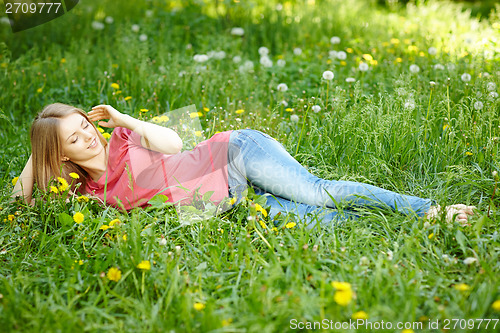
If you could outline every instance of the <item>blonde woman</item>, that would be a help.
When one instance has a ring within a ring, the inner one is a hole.
[[[43,191],[47,191],[51,181],[58,177],[64,179],[72,186],[71,190],[90,194],[113,206],[127,210],[148,205],[148,201],[157,194],[165,194],[169,201],[181,204],[190,204],[198,197],[206,193],[216,205],[228,198],[240,199],[242,191],[251,185],[257,194],[265,195],[271,208],[269,213],[272,218],[280,212],[297,214],[310,228],[318,221],[326,226],[334,221],[357,217],[356,208],[363,207],[373,208],[382,207],[394,210],[406,215],[433,218],[444,212],[448,221],[456,220],[465,224],[473,213],[474,207],[460,204],[441,208],[431,200],[400,194],[362,183],[347,181],[324,180],[312,175],[294,159],[276,140],[261,132],[248,129],[222,132],[197,145],[194,149],[182,152],[182,141],[175,131],[155,124],[144,122],[122,113],[108,105],[95,106],[87,115],[83,110],[65,104],[55,103],[44,108],[34,120],[31,130],[32,153],[13,190],[13,196],[22,195],[27,202],[31,204],[34,183]],[[101,127],[115,128],[108,144],[94,124],[96,120]],[[342,202],[347,208],[340,213],[336,208]]]

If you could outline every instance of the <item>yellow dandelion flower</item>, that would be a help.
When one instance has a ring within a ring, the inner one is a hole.
[[[371,59],[370,64],[374,66],[378,65],[378,61],[376,60],[372,60]]]
[[[387,47],[391,44],[388,42],[382,42],[382,46],[385,47]]]
[[[84,214],[83,214],[80,212],[76,212],[73,216],[73,220],[78,224],[82,223],[84,220]]]
[[[336,291],[334,297],[334,301],[338,304],[342,306],[346,306],[351,302],[353,295],[352,290],[350,289],[346,290],[340,290]]]
[[[61,63],[66,63],[66,59],[64,58],[62,58],[61,61]]]
[[[399,57],[398,58],[397,57],[395,61],[397,62],[395,63],[400,63],[404,60],[403,59]]]
[[[169,119],[169,117],[165,115],[164,115],[159,118],[161,122],[167,122]]]
[[[493,310],[498,311],[500,312],[500,299],[496,300],[494,303],[493,301],[491,308],[492,306]]]
[[[446,125],[443,125],[443,131],[447,130],[449,128],[448,124],[444,124]]]
[[[390,43],[395,44],[399,44],[400,43],[399,39],[395,38],[391,38]]]
[[[128,96],[123,99],[126,101],[128,101],[132,99],[132,97],[130,96]]]
[[[83,202],[87,202],[89,201],[89,197],[88,197],[84,195],[80,195],[82,196],[78,196],[77,199],[80,202],[85,201]]]
[[[331,59],[327,59],[327,64],[331,64],[332,62],[332,60]]]
[[[347,64],[347,62],[342,60],[341,62],[340,60],[340,65],[342,66],[346,66]]]
[[[37,89],[37,93],[41,93],[43,90],[42,86],[41,88],[39,88]]]
[[[234,112],[237,114],[241,114],[245,112],[245,110],[243,109],[239,109]]]
[[[198,302],[196,302],[193,306],[194,309],[198,311],[202,311],[205,307],[205,304]]]
[[[230,201],[229,202],[230,205],[234,205],[236,203],[237,199],[236,197],[232,197]]]
[[[347,48],[346,51],[348,53],[353,53],[353,49],[351,48]]]
[[[144,112],[142,113],[147,112],[150,110],[148,109],[143,108],[139,110],[141,111],[139,112]]]
[[[114,93],[118,95],[119,93],[120,95],[122,91],[120,90],[119,90]]]
[[[408,47],[408,51],[411,52],[416,52],[418,51],[418,47],[417,47],[413,45],[409,45]]]
[[[421,57],[425,57],[425,53],[421,51],[419,53],[420,58]]]
[[[351,290],[351,284],[347,282],[332,281],[331,284],[335,289],[340,290]]]
[[[63,192],[66,191],[69,186],[68,182],[66,181],[67,180],[61,177],[57,177],[58,180],[60,184],[59,189],[59,191]]]
[[[78,262],[79,265],[83,265],[84,264],[83,260],[80,259]]]
[[[121,279],[122,274],[120,270],[120,269],[113,267],[109,269],[107,274],[107,278],[112,281],[117,282]]]
[[[205,107],[203,107],[203,110],[206,112],[210,111],[209,110],[209,108]]]
[[[263,207],[258,204],[255,204],[256,211],[261,212],[264,217],[267,217],[267,212]]]
[[[80,177],[77,173],[73,172],[72,172],[68,175],[72,178],[75,179],[79,179]]]
[[[112,227],[116,224],[120,224],[122,222],[118,219],[113,219],[113,220],[109,222],[109,226]]]
[[[352,319],[357,320],[359,319],[364,320],[368,319],[368,316],[366,312],[364,311],[359,311],[357,312],[352,315]]]
[[[8,216],[8,220],[12,222],[15,218],[15,215],[9,214]]]
[[[152,118],[152,122],[157,123],[161,122],[160,121],[160,117],[156,116]]]
[[[276,227],[273,227],[272,230],[276,232],[280,232],[279,231]]]
[[[400,332],[402,333],[414,333],[414,330],[410,329],[405,329]]]
[[[0,66],[2,68],[7,68],[7,65],[9,64],[5,63],[1,63]]]
[[[127,236],[125,233],[122,237],[123,241],[127,241]]]
[[[263,229],[267,229],[267,227],[265,223],[261,220],[259,220],[259,223],[260,225]]]
[[[12,185],[15,186],[19,178],[20,177],[14,177],[12,180]]]
[[[104,231],[110,228],[108,225],[102,225],[99,229]]]
[[[105,139],[107,140],[112,136],[110,134],[106,132],[107,133],[104,133],[102,134]]]
[[[118,68],[120,66],[117,64],[112,64],[113,69],[114,68]]]
[[[118,90],[119,89],[119,85],[116,83],[112,83],[111,86],[112,88]]]
[[[150,261],[146,260],[145,260],[141,262],[136,266],[136,267],[142,270],[149,270],[151,269],[151,265]]]
[[[292,108],[286,108],[285,111],[289,112],[293,112],[295,110]]]
[[[432,234],[429,234],[428,239],[432,239],[434,237],[434,233],[430,233]]]
[[[222,323],[221,323],[223,327],[227,326],[231,324],[233,320],[230,318],[229,319],[225,320],[227,319],[222,320]]]
[[[459,283],[461,284],[457,284],[453,287],[457,290],[462,291],[467,291],[471,289],[470,286],[464,283]]]
[[[284,226],[288,229],[294,228],[296,225],[296,223],[294,222],[290,222],[288,223]]]
[[[473,154],[473,153],[468,151],[464,154],[467,156],[472,156]]]
[[[200,137],[202,136],[201,131],[195,131],[195,136]]]
[[[100,133],[104,133],[104,129],[100,127],[97,127],[97,129]]]
[[[49,189],[50,187],[50,192],[57,193],[55,194],[59,193],[59,192],[58,188],[54,186],[50,186]]]
[[[405,39],[402,41],[406,44],[410,44],[411,42],[411,40],[409,39]]]
[[[199,114],[198,112],[191,112],[190,114],[190,118],[193,118],[191,119],[196,118],[200,115]]]
[[[372,61],[373,59],[372,55],[370,54],[363,54],[362,57],[367,61]]]

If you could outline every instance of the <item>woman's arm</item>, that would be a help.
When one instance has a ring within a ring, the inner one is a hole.
[[[182,148],[182,141],[175,131],[171,129],[136,119],[128,115],[121,113],[109,105],[100,105],[92,108],[92,110],[87,114],[92,121],[98,121],[100,126],[109,128],[120,127],[128,128],[141,136],[141,143],[145,148],[167,154],[177,154]],[[109,122],[99,121],[104,119],[109,119]]]
[[[31,205],[33,186],[34,182],[32,164],[32,157],[31,154],[21,174],[18,179],[17,183],[15,185],[11,195],[12,199],[22,195],[27,203]]]

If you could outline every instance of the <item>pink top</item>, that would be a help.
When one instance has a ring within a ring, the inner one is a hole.
[[[209,191],[214,191],[210,198],[211,202],[218,203],[228,196],[228,179],[227,162],[228,144],[231,131],[222,132],[215,135],[211,138],[198,144],[194,149],[173,155],[167,155],[144,148],[140,143],[141,136],[126,128],[116,127],[109,142],[109,153],[107,170],[97,182],[89,178],[86,188],[87,192],[97,196],[110,205],[128,210],[137,207],[148,206],[147,202],[158,193],[168,196],[168,201],[183,204],[190,204],[196,191],[200,196]]]

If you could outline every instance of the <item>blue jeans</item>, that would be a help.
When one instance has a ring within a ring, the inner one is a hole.
[[[267,196],[267,205],[271,207],[269,213],[272,219],[279,213],[287,214],[292,213],[298,216],[308,227],[312,228],[318,223],[325,226],[334,223],[357,218],[361,214],[355,210],[360,207],[375,208],[385,208],[415,217],[424,215],[430,208],[432,200],[419,198],[414,196],[404,195],[363,183],[348,181],[324,180],[311,174],[287,152],[281,144],[268,135],[258,131],[249,129],[233,130],[230,137],[228,155],[228,176],[230,196],[240,200],[241,192],[249,186],[254,187],[256,194]]]

